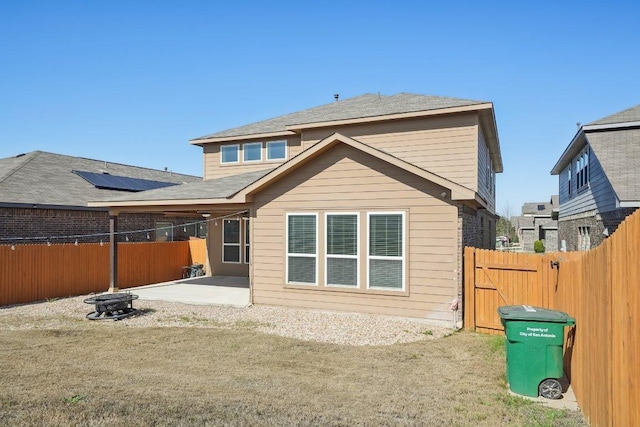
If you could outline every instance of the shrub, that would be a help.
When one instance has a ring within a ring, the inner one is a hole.
[[[534,252],[537,253],[544,253],[545,251],[544,243],[540,240],[538,240],[534,242]]]

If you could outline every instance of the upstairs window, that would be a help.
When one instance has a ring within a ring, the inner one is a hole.
[[[571,195],[572,189],[571,185],[572,179],[571,167],[569,166],[568,170],[567,171],[568,192],[569,195]]]
[[[584,187],[588,184],[589,180],[589,149],[587,146],[579,155],[576,160],[576,189],[580,189]]]
[[[256,162],[262,160],[262,143],[258,142],[259,143],[249,143],[243,144],[243,162]]]
[[[239,145],[236,144],[232,145],[225,145],[221,146],[221,163],[225,164],[238,163],[239,161]]]
[[[267,145],[267,160],[279,160],[286,159],[286,141],[274,141],[270,142],[267,142],[266,147]]]

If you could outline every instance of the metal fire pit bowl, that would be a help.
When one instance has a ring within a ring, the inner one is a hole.
[[[88,314],[86,317],[91,320],[119,320],[133,315],[139,312],[132,305],[132,301],[138,299],[138,295],[127,292],[125,293],[116,293],[104,294],[91,297],[84,300],[84,304],[95,304],[95,311]]]

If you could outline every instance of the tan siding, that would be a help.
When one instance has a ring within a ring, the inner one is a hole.
[[[348,136],[379,149],[436,174],[476,191],[478,187],[477,163],[478,121],[475,112],[455,115],[392,121],[385,123],[366,124],[309,130],[302,133],[303,147],[307,148],[335,132]]]
[[[366,154],[345,145],[338,145],[302,168],[288,175],[254,196],[255,218],[253,224],[253,302],[257,304],[269,304],[352,311],[427,318],[441,321],[454,319],[448,305],[457,294],[457,208],[441,198],[442,188]],[[324,269],[323,249],[319,255],[319,286],[315,288],[285,286],[285,225],[287,212],[317,212],[320,232],[319,242],[323,242],[324,213],[334,211],[360,212],[360,290],[348,290],[323,287]],[[382,210],[405,212],[406,231],[406,293],[375,293],[366,291],[366,235],[367,213]]]
[[[211,275],[246,277],[249,275],[249,265],[244,263],[242,258],[244,255],[244,245],[240,246],[241,258],[241,263],[226,263],[222,261],[222,250],[223,246],[222,241],[222,220],[209,222],[208,246],[209,261],[211,269]],[[244,242],[244,236],[241,234],[241,242]],[[243,223],[240,229],[244,232]],[[217,215],[215,213],[211,215]]]
[[[282,138],[272,138],[270,139],[263,139],[256,141],[249,140],[245,141],[222,143],[211,143],[204,145],[203,149],[204,163],[204,179],[207,180],[245,173],[273,168],[284,162],[282,161],[266,161],[266,142],[273,141],[282,140]],[[262,161],[258,162],[242,163],[242,143],[263,142],[262,155]],[[220,145],[233,145],[235,144],[240,145],[240,163],[223,165],[220,162]],[[302,149],[300,137],[292,137],[287,140],[288,144],[288,159],[300,153]]]

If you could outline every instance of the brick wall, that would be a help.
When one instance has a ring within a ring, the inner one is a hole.
[[[54,243],[74,243],[76,238],[63,238],[60,236],[85,236],[77,238],[78,242],[97,242],[109,240],[109,217],[108,212],[79,210],[6,208],[0,208],[0,243],[20,242],[19,238],[28,238],[27,243],[43,243],[48,240]],[[155,228],[157,222],[169,222],[176,226],[202,220],[199,216],[178,218],[178,217],[165,218],[164,214],[143,214],[119,214],[118,220],[119,241],[152,241],[156,240]],[[190,230],[185,231],[183,227],[174,227],[173,232],[173,240],[187,240]],[[152,230],[148,232],[125,233],[136,230]],[[103,234],[98,236],[90,236],[96,234]],[[35,238],[43,238],[38,240],[31,240]]]
[[[619,225],[625,218],[636,210],[636,208],[625,208],[609,212],[587,216],[560,220],[558,224],[558,238],[559,242],[565,239],[567,251],[574,251],[579,250],[578,246],[579,240],[579,227],[589,227],[589,233],[591,248],[594,248],[600,245],[606,237],[604,233],[606,227],[609,237],[613,234]]]
[[[463,282],[463,248],[468,246],[489,249],[495,249],[496,223],[496,219],[485,211],[487,210],[476,210],[463,204],[458,204],[458,281],[459,285],[458,290],[458,298],[462,302]]]

